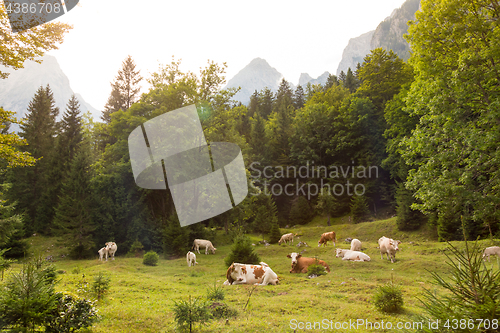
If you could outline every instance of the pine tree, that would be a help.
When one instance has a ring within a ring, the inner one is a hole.
[[[63,184],[59,203],[57,207],[54,222],[57,233],[63,238],[62,242],[66,244],[71,250],[70,256],[78,259],[87,257],[95,247],[93,239],[93,233],[96,227],[92,219],[93,199],[91,188],[90,152],[87,142],[82,142],[79,146],[76,154],[70,165],[68,176]]]
[[[260,92],[259,105],[260,106],[258,110],[260,116],[266,120],[267,120],[271,113],[272,113],[274,101],[274,95],[272,91],[267,87],[265,87],[263,91]]]
[[[26,229],[28,233],[37,232],[45,232],[49,222],[45,214],[40,214],[39,208],[43,207],[43,199],[47,190],[53,185],[48,182],[48,175],[57,129],[56,117],[58,116],[59,110],[55,105],[53,95],[49,85],[38,89],[29,105],[24,122],[21,126],[20,137],[26,140],[28,145],[24,147],[24,150],[30,153],[37,161],[34,166],[12,170],[9,176],[10,182],[17,184],[9,190],[8,197],[14,201],[18,201],[16,212],[26,212]]]
[[[121,109],[126,110],[138,99],[140,88],[138,85],[142,79],[140,75],[140,71],[136,69],[136,65],[131,56],[129,55],[122,63],[122,67],[119,71],[114,83],[111,83],[112,91],[105,106],[101,119],[107,123],[111,120],[110,115],[115,112]]]
[[[256,160],[261,159],[264,155],[266,142],[265,131],[265,122],[263,118],[257,113],[253,120],[251,129],[250,138],[250,144]]]
[[[339,83],[339,81],[336,75],[330,74],[329,75],[325,84],[325,90],[327,90],[334,86],[338,85]]]
[[[299,109],[303,107],[305,103],[305,95],[303,87],[299,85],[296,89],[293,97],[293,101],[295,109]]]
[[[358,87],[358,82],[350,67],[348,69],[344,83],[344,87],[348,89],[352,94]]]

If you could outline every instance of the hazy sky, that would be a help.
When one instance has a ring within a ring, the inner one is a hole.
[[[157,70],[160,63],[169,63],[173,57],[182,60],[181,69],[198,73],[200,67],[204,67],[209,59],[219,63],[226,62],[228,66],[226,77],[227,81],[256,57],[264,58],[288,80],[297,85],[300,73],[308,73],[314,78],[326,71],[335,73],[345,47],[349,40],[373,29],[396,8],[400,7],[404,0],[357,0],[341,1],[337,0],[285,1],[278,0],[228,1],[178,1],[160,0],[140,1],[118,0],[80,0],[80,5],[59,19],[74,26],[59,49],[49,53],[55,56],[70,81],[72,89],[97,109],[102,110],[111,90],[110,82],[114,80],[123,60],[130,54],[134,59],[144,79]]]

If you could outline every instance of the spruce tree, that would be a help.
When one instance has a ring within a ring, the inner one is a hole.
[[[76,154],[70,165],[69,172],[62,186],[60,200],[55,213],[54,224],[58,235],[62,237],[62,242],[70,248],[71,256],[79,259],[87,257],[94,249],[95,245],[93,238],[93,234],[96,227],[92,219],[92,210],[94,206],[92,197],[91,184],[90,154],[88,143],[84,141],[79,146]]]
[[[136,102],[139,96],[140,87],[138,86],[142,78],[139,70],[136,70],[136,65],[131,56],[129,55],[122,63],[122,67],[118,72],[118,74],[113,83],[111,83],[112,91],[105,106],[101,119],[107,123],[111,121],[110,114],[121,109],[126,110],[135,102]]]
[[[305,95],[303,87],[299,85],[296,89],[293,97],[293,101],[295,109],[299,109],[303,107],[305,103]]]
[[[34,166],[11,170],[9,177],[11,183],[16,184],[10,190],[8,194],[8,198],[18,202],[16,209],[17,212],[24,212],[26,217],[26,230],[28,233],[37,232],[46,232],[49,221],[46,214],[40,214],[39,210],[43,205],[43,198],[52,185],[48,179],[48,173],[50,166],[57,129],[56,117],[58,116],[59,110],[55,105],[54,97],[49,85],[38,89],[28,106],[27,112],[19,134],[21,138],[25,139],[28,145],[22,148],[37,160]]]

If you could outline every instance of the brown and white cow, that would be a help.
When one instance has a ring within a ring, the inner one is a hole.
[[[99,260],[102,261],[105,256],[107,260],[107,258],[108,252],[106,248],[107,247],[105,247],[101,248],[98,252],[99,256]]]
[[[285,243],[289,242],[293,243],[293,239],[295,235],[292,233],[288,233],[283,235],[282,235],[279,241],[278,242],[279,245],[281,245],[281,243]]]
[[[322,245],[325,246],[327,246],[327,242],[330,241],[331,241],[335,244],[333,245],[336,246],[336,235],[334,231],[331,232],[323,233],[321,236],[320,240],[318,242],[318,247]]]
[[[359,251],[348,250],[337,248],[336,251],[336,258],[341,257],[343,261],[344,260],[359,261],[371,261],[370,257],[364,253]]]
[[[115,259],[114,257],[117,250],[117,244],[114,242],[107,242],[105,243],[106,247],[106,262],[108,259],[108,254],[113,260]]]
[[[213,255],[214,254],[215,254],[216,249],[211,242],[212,241],[200,239],[195,239],[193,243],[193,247],[192,248],[200,254],[199,249],[200,248],[205,248],[205,254],[208,254],[208,251],[211,251]]]
[[[350,250],[353,251],[361,251],[362,245],[361,241],[360,241],[357,239],[353,239],[351,242],[351,246]]]
[[[188,251],[188,252],[186,256],[187,263],[188,267],[195,266],[193,265],[198,264],[196,260],[196,256],[194,252]]]
[[[378,241],[379,246],[381,255],[381,259],[383,259],[383,254],[386,254],[388,261],[390,257],[391,263],[394,263],[395,257],[396,252],[399,250],[398,245],[402,242],[383,236]]]
[[[226,275],[227,279],[224,283],[224,285],[246,284],[265,285],[271,284],[275,285],[279,283],[277,274],[264,262],[260,262],[260,265],[253,265],[237,263],[233,263],[228,269]]]
[[[486,256],[489,262],[490,260],[490,255],[498,255],[496,256],[500,257],[500,247],[498,246],[491,246],[493,247],[488,247],[484,250],[483,257],[483,261]]]
[[[317,258],[304,257],[299,253],[295,253],[288,254],[287,257],[293,259],[291,260],[291,264],[292,270],[291,268],[290,273],[307,273],[308,269],[310,265],[316,264],[324,266],[326,271],[330,272],[329,266],[327,265],[325,261],[316,259]]]

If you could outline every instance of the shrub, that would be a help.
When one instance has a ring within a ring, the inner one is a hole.
[[[422,301],[424,310],[430,317],[444,323],[449,319],[449,323],[456,319],[460,323],[460,319],[467,318],[477,323],[480,321],[484,324],[479,327],[478,332],[497,332],[498,328],[493,329],[492,323],[500,317],[500,271],[488,270],[482,258],[482,249],[476,241],[471,247],[466,240],[464,252],[449,244],[448,251],[444,252],[448,259],[447,262],[452,279],[447,279],[435,272],[430,272],[436,285],[446,289],[446,295],[440,295],[433,291],[426,289]],[[433,328],[432,332],[450,332],[440,324],[438,331]],[[427,329],[424,324],[424,331],[431,332],[431,328]],[[429,318],[420,318],[427,321]],[[484,327],[488,325],[488,330]]]
[[[308,267],[307,275],[316,275],[318,276],[327,274],[325,267],[319,264],[313,264]]]
[[[292,206],[290,211],[290,215],[289,217],[292,224],[301,224],[303,225],[309,223],[313,219],[314,215],[313,210],[308,201],[304,196],[300,196],[297,200]]]
[[[233,262],[237,262],[247,264],[258,264],[261,260],[257,253],[254,252],[254,248],[251,244],[251,240],[245,235],[241,235],[236,237],[232,246],[231,251],[225,258],[225,263],[228,268]]]
[[[181,329],[185,329],[189,328],[189,332],[192,332],[193,325],[198,322],[200,323],[204,323],[211,319],[210,313],[206,304],[206,303],[198,298],[192,299],[191,294],[187,301],[181,300],[178,302],[174,302],[174,306],[173,308],[175,319],[178,325]]]
[[[375,307],[381,311],[389,313],[397,313],[402,311],[403,302],[402,291],[400,287],[396,285],[392,282],[382,286],[379,286],[374,296],[374,301]]]
[[[363,195],[353,195],[352,198],[350,207],[352,216],[353,218],[353,222],[356,223],[362,222],[369,214],[370,212],[368,207],[368,203],[365,196]]]
[[[217,319],[233,317],[237,317],[238,313],[235,309],[230,308],[227,304],[214,302],[209,306],[210,312],[213,317]]]
[[[139,257],[142,255],[144,246],[143,245],[139,240],[137,240],[133,242],[128,253],[127,252],[127,256],[135,257]]]
[[[277,221],[276,223],[273,223],[269,233],[269,241],[271,244],[275,244],[278,243],[281,237],[281,232],[279,228]]]
[[[72,332],[90,326],[98,319],[97,310],[93,302],[89,300],[80,298],[72,295],[60,293],[56,293],[56,303],[57,305],[53,312],[47,317],[46,332]]]
[[[159,256],[156,252],[152,251],[150,251],[146,253],[143,258],[143,263],[144,265],[155,266],[157,265],[159,260]]]
[[[223,289],[221,286],[217,286],[215,282],[214,285],[215,286],[207,288],[207,299],[211,301],[215,301],[220,300],[220,301],[224,300],[225,296],[225,294]]]
[[[104,295],[104,294],[108,292],[110,287],[110,277],[108,276],[103,275],[100,271],[98,275],[94,277],[94,281],[92,285],[92,289],[97,298],[97,300],[100,300]]]

